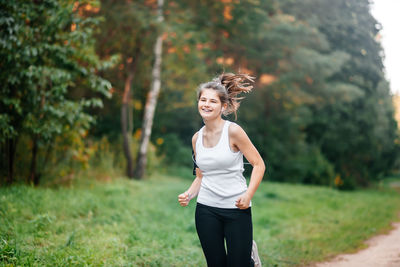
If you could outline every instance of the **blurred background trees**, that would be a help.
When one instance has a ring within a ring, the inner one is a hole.
[[[102,107],[101,96],[110,97],[111,84],[96,73],[111,63],[100,60],[95,51],[93,32],[99,20],[95,18],[88,18],[78,13],[83,12],[80,2],[48,0],[45,1],[1,1],[1,8],[1,79],[2,83],[0,104],[1,110],[0,120],[1,130],[0,138],[2,155],[1,172],[4,182],[9,184],[15,181],[15,172],[29,183],[38,184],[43,170],[49,162],[57,137],[62,138],[62,142],[68,147],[68,139],[78,139],[84,136],[95,119],[86,112],[88,107]],[[81,153],[75,151],[75,158],[86,157]],[[57,157],[67,157],[61,151]],[[91,5],[96,8],[97,3],[93,1]],[[23,142],[29,140],[28,145]]]
[[[69,175],[75,168],[99,168],[105,161],[90,161],[100,155],[111,158],[106,165],[132,177],[139,151],[145,106],[152,81],[152,69],[155,58],[153,50],[157,37],[162,33],[163,47],[161,74],[161,86],[150,139],[147,169],[166,168],[171,171],[180,168],[191,168],[191,137],[203,124],[197,112],[195,90],[198,84],[209,80],[223,71],[246,72],[258,77],[255,88],[242,102],[238,115],[238,123],[245,129],[267,163],[267,179],[281,181],[328,185],[349,189],[358,186],[365,186],[384,177],[394,170],[399,154],[398,131],[388,82],[384,79],[382,59],[383,52],[378,39],[380,26],[370,13],[369,0],[307,1],[280,0],[165,1],[163,9],[164,21],[157,24],[157,0],[121,1],[63,1],[49,0],[44,1],[1,3],[1,38],[2,78],[0,123],[1,127],[2,175],[4,183],[36,176],[23,168],[11,168],[24,162],[38,173],[45,172],[47,163],[63,154],[73,153],[70,162],[66,156],[54,161],[55,165],[69,166],[62,172],[47,172],[47,177]],[[100,105],[102,100],[104,107],[87,109],[94,104]]]

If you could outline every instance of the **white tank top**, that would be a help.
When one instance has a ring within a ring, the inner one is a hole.
[[[246,181],[243,175],[243,155],[241,151],[235,152],[231,152],[229,141],[229,129],[230,121],[225,121],[219,142],[212,148],[203,147],[203,134],[204,126],[199,130],[196,145],[196,161],[197,165],[202,172],[203,176],[199,193],[197,198],[197,202],[209,206],[223,208],[236,208],[235,203],[239,196],[244,193],[247,189]]]

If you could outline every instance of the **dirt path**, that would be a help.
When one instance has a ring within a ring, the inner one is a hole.
[[[354,254],[346,254],[340,255],[336,257],[332,260],[328,262],[321,263],[314,265],[317,267],[400,267],[400,223],[393,224],[394,228],[389,234],[376,236],[365,242],[369,247],[365,249]]]

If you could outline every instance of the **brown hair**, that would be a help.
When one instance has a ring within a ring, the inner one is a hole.
[[[224,110],[223,115],[235,114],[235,121],[237,118],[237,111],[240,105],[239,101],[245,97],[237,97],[237,95],[243,92],[248,93],[252,90],[253,86],[249,82],[253,83],[255,78],[247,74],[223,73],[209,82],[204,83],[199,86],[197,90],[197,99],[199,100],[203,90],[207,89],[211,89],[217,91],[219,97],[222,104],[227,104],[227,108]]]

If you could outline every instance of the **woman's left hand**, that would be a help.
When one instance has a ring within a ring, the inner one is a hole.
[[[243,194],[236,200],[235,205],[240,209],[247,209],[249,207],[251,199],[250,198],[248,194],[246,193]]]

